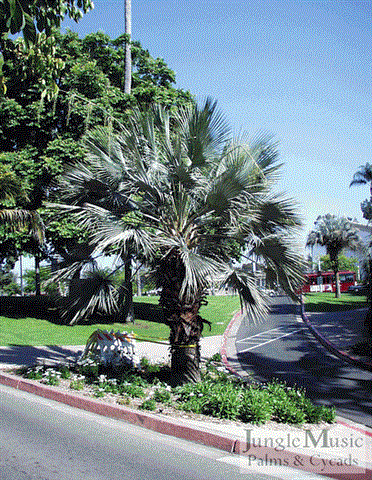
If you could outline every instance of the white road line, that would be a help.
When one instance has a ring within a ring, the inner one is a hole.
[[[277,327],[277,328],[272,329],[262,332],[256,334],[251,336],[246,339],[236,341],[236,343],[244,342],[244,341],[248,339],[255,338],[255,337],[263,335],[269,332],[276,331],[280,331],[281,327]]]
[[[297,333],[303,330],[302,327],[301,329],[295,330],[291,332],[285,334],[271,339],[267,341],[257,344],[251,347],[247,348],[243,350],[239,350],[238,354],[239,353],[243,353],[252,350],[256,348],[267,344],[290,335]]]

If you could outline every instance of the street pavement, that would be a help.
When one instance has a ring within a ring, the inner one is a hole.
[[[362,338],[363,320],[365,312],[361,310],[328,314],[313,314],[305,317],[305,323],[301,318],[299,309],[285,297],[278,297],[272,306],[268,321],[255,327],[241,321],[236,336],[234,357],[238,360],[237,373],[251,380],[266,382],[275,378],[285,382],[289,385],[305,388],[308,396],[318,404],[334,405],[338,414],[357,422],[372,427],[372,364],[368,364],[366,359],[355,357],[348,352],[349,347]]]
[[[301,317],[298,310],[283,298],[273,306],[271,313],[264,326],[247,327],[238,314],[234,317],[223,336],[202,338],[201,353],[203,358],[208,358],[219,351],[227,368],[234,373],[251,379],[270,380],[275,372],[276,378],[300,385],[305,378],[308,394],[317,402],[328,404],[336,391],[337,411],[346,414],[337,417],[337,422],[330,426],[318,425],[304,428],[285,425],[241,426],[218,422],[211,424],[191,419],[173,420],[160,414],[136,413],[125,407],[106,405],[102,402],[75,397],[73,393],[58,394],[55,389],[21,379],[5,371],[14,366],[29,365],[39,362],[57,363],[69,357],[73,360],[85,346],[0,347],[0,383],[30,392],[80,408],[145,426],[146,428],[236,453],[243,467],[275,475],[279,478],[296,478],[287,468],[294,468],[301,472],[297,478],[307,478],[304,472],[313,472],[311,478],[316,479],[319,475],[346,480],[372,480],[372,431],[359,416],[359,409],[364,414],[371,415],[371,366],[366,359],[350,355],[348,348],[361,336],[361,322],[363,311],[349,313],[312,315]],[[137,342],[137,354],[153,361],[160,361],[169,357],[169,345]],[[321,380],[322,390],[310,388],[315,377]],[[350,390],[355,397],[349,397]]]

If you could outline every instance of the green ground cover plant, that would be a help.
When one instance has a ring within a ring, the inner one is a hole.
[[[169,335],[169,328],[161,322],[159,315],[153,315],[154,311],[158,312],[157,305],[158,297],[137,297],[135,303],[139,305],[137,317],[134,323],[104,323],[86,324],[71,326],[58,324],[48,320],[28,317],[22,318],[0,316],[0,345],[84,345],[91,333],[97,329],[134,332],[140,340],[150,340],[159,339],[167,342]],[[237,296],[209,296],[208,305],[201,308],[201,315],[212,324],[211,332],[206,326],[202,335],[222,335],[234,315],[239,309],[239,300]],[[156,307],[151,311],[151,306]]]
[[[285,383],[275,380],[267,384],[250,384],[229,374],[220,362],[217,354],[203,366],[202,381],[198,383],[172,387],[165,381],[169,375],[169,366],[163,364],[156,369],[149,369],[143,366],[139,370],[128,367],[110,371],[101,366],[93,365],[92,360],[82,363],[71,364],[67,370],[66,365],[50,367],[40,366],[25,368],[17,372],[27,378],[39,381],[47,385],[58,386],[64,381],[72,390],[88,392],[94,397],[104,398],[108,395],[116,396],[116,403],[146,410],[162,412],[164,408],[185,412],[253,424],[260,424],[270,421],[288,424],[318,423],[325,422],[332,423],[335,419],[335,409],[314,404],[307,398],[304,390],[287,386]]]
[[[367,307],[367,296],[362,296],[354,295],[347,293],[342,293],[341,298],[335,298],[334,293],[310,293],[305,295],[305,312],[327,312],[349,310]]]

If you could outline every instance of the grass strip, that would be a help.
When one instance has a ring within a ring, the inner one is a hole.
[[[366,296],[360,296],[347,293],[342,293],[340,298],[336,298],[334,293],[310,293],[305,295],[305,312],[329,312],[346,310],[350,310],[358,308],[363,308],[367,306],[367,300]]]
[[[136,297],[135,306],[138,313],[134,323],[106,323],[84,324],[72,326],[56,324],[45,319],[25,317],[20,318],[0,316],[0,345],[28,345],[32,346],[39,345],[84,345],[91,333],[97,329],[134,332],[138,337],[146,339],[167,339],[169,335],[169,328],[162,321],[159,308],[157,308],[158,297]],[[203,336],[222,335],[234,314],[239,308],[240,304],[238,296],[209,296],[208,305],[201,308],[201,316],[212,323],[211,332],[206,325],[203,332]]]

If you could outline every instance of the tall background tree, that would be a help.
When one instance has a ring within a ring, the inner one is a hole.
[[[232,260],[247,250],[263,260],[268,271],[273,271],[286,292],[293,296],[302,280],[302,258],[292,246],[292,235],[300,223],[291,200],[275,194],[273,190],[279,167],[276,145],[262,137],[249,146],[233,142],[224,118],[218,111],[215,104],[209,100],[201,107],[191,106],[178,109],[174,114],[160,107],[145,112],[135,111],[129,124],[117,134],[99,130],[88,133],[86,143],[88,154],[85,161],[69,170],[62,178],[61,187],[65,204],[60,206],[61,211],[69,215],[74,214],[92,235],[92,242],[98,250],[110,249],[118,255],[125,255],[133,248],[152,269],[157,285],[161,290],[160,300],[165,322],[170,326],[171,367],[174,384],[199,380],[200,338],[205,323],[198,310],[205,301],[208,287],[215,282],[228,286],[239,292],[245,314],[250,319],[259,319],[265,312],[265,301],[256,285],[254,275],[233,266]],[[106,192],[104,201],[99,204],[90,202],[100,192]]]
[[[132,27],[131,1],[132,0],[125,0],[125,32],[127,39],[125,50],[125,82],[124,91],[127,95],[131,93],[132,71],[131,49]]]
[[[323,216],[319,216],[315,223],[315,228],[309,233],[306,245],[311,246],[318,244],[325,247],[330,259],[330,264],[335,275],[336,287],[336,296],[338,299],[341,295],[339,277],[339,256],[345,248],[355,251],[362,248],[362,242],[356,229],[352,227],[351,221],[344,217],[339,217],[335,215],[328,214]]]

